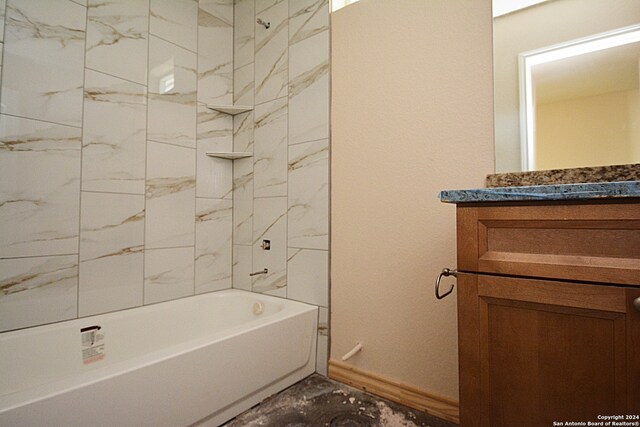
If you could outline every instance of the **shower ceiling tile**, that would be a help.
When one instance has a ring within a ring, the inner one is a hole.
[[[149,57],[149,79],[148,136],[149,140],[191,147],[195,147],[196,131],[196,99],[197,83],[196,68],[197,58],[196,54],[154,36],[150,36]]]
[[[7,3],[2,88],[2,107],[3,113],[80,127],[82,120],[82,90],[84,69],[85,19],[85,8],[72,2],[53,2],[46,0],[11,0]]]
[[[195,52],[197,49],[197,36],[198,4],[198,0],[151,0],[150,7],[150,33],[190,50]]]
[[[329,120],[329,34],[327,30],[290,47],[289,118],[289,144],[293,144],[321,139],[328,138]]]
[[[256,11],[258,17],[271,24],[269,29],[255,22],[255,103],[259,104],[279,98],[287,95],[288,85],[288,1],[282,1],[260,12]]]
[[[147,162],[145,240],[145,248],[162,248],[184,246],[193,246],[195,241],[195,150],[161,143],[147,142]]]
[[[234,70],[254,62],[254,25],[255,23],[254,0],[236,0],[234,7]]]
[[[295,145],[289,147],[289,172],[288,247],[319,249],[328,249],[328,202],[329,198],[328,183],[328,140],[323,140]]]
[[[174,299],[192,295],[194,294],[194,247],[187,247],[183,248],[174,248],[151,250],[145,251],[144,304],[150,304]]]
[[[101,0],[89,0],[87,11],[87,40],[86,67],[142,84],[147,84],[147,54],[149,11],[149,0],[112,0],[108,2]]]
[[[230,288],[232,284],[232,200],[203,199],[197,198],[196,203],[196,229],[195,290],[196,294]]]
[[[286,269],[287,257],[286,237],[287,229],[287,197],[271,197],[269,198],[259,198],[254,200],[254,229],[253,252],[253,271],[258,271],[267,268],[269,273],[253,276],[252,291],[261,292],[273,291],[285,287],[287,283]],[[261,246],[264,240],[270,240],[270,250],[264,250]]]
[[[3,152],[0,160],[0,257],[19,257],[78,253],[81,130],[77,128],[2,115],[0,119],[0,148]]]
[[[79,292],[79,315],[84,316],[107,312],[142,305],[143,277],[144,221],[144,195],[137,195],[82,192],[81,207]]]
[[[4,289],[0,296],[0,332],[9,330],[76,318],[77,312],[77,277],[78,271],[76,254],[71,256],[57,256],[0,260],[0,289]]]
[[[288,286],[288,298],[324,307],[328,307],[328,251],[322,250],[317,250],[293,248],[288,248],[288,264],[287,268]]]
[[[127,81],[93,71],[87,69],[85,77],[85,101],[83,127],[82,176],[82,191],[100,191],[139,194],[144,194],[145,182],[146,105],[146,87]]]
[[[317,34],[321,32],[329,29],[329,0],[289,0],[289,43],[294,44]]]
[[[232,104],[233,100],[233,39],[234,35],[233,20],[233,0],[200,0],[198,15],[198,101],[209,104],[217,104],[221,105]]]
[[[197,127],[197,172],[196,193],[197,197],[216,198],[232,198],[232,184],[233,164],[230,160],[208,157],[206,152],[233,152],[233,118],[229,115],[208,109],[204,104],[198,104]]]
[[[255,197],[287,196],[287,98],[282,98],[271,102],[257,106],[255,110],[254,177],[254,193]]]

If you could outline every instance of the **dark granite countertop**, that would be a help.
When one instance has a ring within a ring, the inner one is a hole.
[[[640,198],[640,181],[626,181],[624,182],[589,183],[505,187],[498,187],[464,190],[444,190],[439,193],[439,198],[442,202],[451,203],[503,202],[518,201],[565,200],[584,200],[610,198]]]
[[[636,181],[640,180],[640,163],[634,164],[602,166],[560,169],[521,172],[501,173],[488,175],[486,181],[486,187],[531,186],[582,183]]]

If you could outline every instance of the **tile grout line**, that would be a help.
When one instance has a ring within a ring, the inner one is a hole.
[[[141,298],[142,296],[141,306],[145,306],[146,282],[147,252],[148,248],[147,241],[148,213],[147,208],[148,190],[147,192],[148,172],[148,168],[149,164],[148,157],[149,144],[148,140],[149,116],[149,106],[150,102],[149,91],[150,59],[151,41],[150,36],[151,14],[151,4],[154,0],[149,0],[148,14],[147,19],[147,60],[145,73],[146,77],[146,90],[145,94],[146,98],[145,135],[144,142],[145,146],[144,169],[145,182],[144,207],[143,252],[142,281]]]
[[[76,318],[80,318],[80,306],[81,296],[80,291],[81,283],[80,279],[81,265],[81,256],[82,224],[82,202],[83,184],[82,186],[84,148],[85,126],[84,127],[85,111],[86,75],[87,40],[89,17],[89,5],[85,6],[85,20],[84,25],[85,31],[84,36],[83,59],[83,72],[82,95],[82,100],[80,138],[80,164],[78,206],[78,234],[77,277],[76,314]]]
[[[198,98],[200,86],[200,53],[200,27],[199,23],[200,11],[200,1],[196,0],[196,7],[196,64],[195,99],[196,103],[195,110],[195,138],[194,145],[195,149],[194,178],[195,183],[194,190],[194,212],[193,219],[194,223],[193,227],[194,231],[193,252],[193,282],[192,295],[196,296],[196,286],[197,270],[196,266],[197,262],[197,250],[198,236],[197,232],[198,196],[198,187],[199,183],[198,176],[198,157],[199,135],[199,125],[198,121],[199,111]]]

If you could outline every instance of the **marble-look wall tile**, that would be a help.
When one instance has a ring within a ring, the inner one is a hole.
[[[274,101],[256,106],[255,115],[254,170],[254,197],[287,196],[287,98],[282,98]]]
[[[2,89],[2,113],[80,127],[82,120],[82,90],[84,70],[85,20],[85,8],[72,2],[60,0],[9,0],[7,4]]]
[[[87,27],[86,66],[91,69],[99,71],[144,85],[147,81],[147,63],[149,8],[149,0],[89,0],[87,11]]]
[[[77,279],[78,271],[76,254],[71,256],[60,256],[10,259],[0,260],[0,332],[74,318],[77,314]]]
[[[149,62],[148,139],[154,141],[161,142],[195,148],[196,130],[196,99],[197,83],[196,70],[197,58],[196,54],[185,49],[154,36],[150,36],[149,55]]]
[[[253,158],[248,158],[234,161],[233,172],[233,210],[234,244],[251,245],[253,237],[253,195],[254,191]],[[254,112],[250,112],[234,116],[234,150],[241,152],[253,152],[254,140]]]
[[[255,13],[259,13],[277,4],[282,2],[286,3],[286,0],[255,0]]]
[[[322,375],[327,375],[327,369],[329,354],[328,350],[329,332],[329,312],[327,308],[319,307],[318,326],[317,346],[316,353],[316,372]]]
[[[198,15],[198,101],[209,104],[220,104],[224,105],[232,103],[233,79],[233,0],[200,0]]]
[[[204,104],[198,104],[197,131],[197,174],[196,193],[197,197],[216,198],[232,198],[233,163],[228,160],[206,156],[206,152],[228,152],[233,151],[233,118],[229,115],[208,109]]]
[[[285,287],[269,290],[260,293],[264,293],[266,295],[274,296],[283,298],[287,298],[287,290],[286,285]]]
[[[254,202],[254,222],[253,257],[253,272],[268,268],[268,274],[257,275],[253,277],[252,290],[256,292],[266,292],[284,288],[287,283],[286,265],[287,261],[287,197],[272,197],[268,198],[257,198]],[[270,240],[270,250],[264,250],[261,246],[264,240]]]
[[[5,24],[6,4],[6,0],[0,0],[0,42],[4,42],[4,30]]]
[[[234,104],[246,106],[254,106],[254,63],[250,63],[240,68],[234,70]]]
[[[324,31],[290,47],[289,115],[289,144],[291,144],[328,138],[329,132],[329,31]]]
[[[145,251],[144,304],[150,304],[179,298],[192,295],[194,294],[194,247],[185,247],[183,248],[174,248],[150,250]]]
[[[259,104],[279,98],[287,95],[288,87],[288,1],[281,1],[260,12],[256,2],[256,16],[271,24],[269,29],[255,22],[255,103]]]
[[[150,33],[194,52],[197,50],[197,31],[198,9],[198,0],[151,0],[150,7]]]
[[[232,284],[232,201],[219,199],[198,199],[196,201],[196,229],[195,294],[230,288]]]
[[[86,7],[88,4],[88,0],[70,0],[73,1],[73,2]]]
[[[4,43],[1,43],[0,41],[0,80],[1,82],[2,72],[2,60],[4,49]],[[0,86],[0,98],[1,96],[1,84]],[[1,16],[0,19],[3,19]]]
[[[252,280],[249,274],[252,273],[252,246],[238,245],[233,244],[233,288],[251,291],[252,285]]]
[[[233,204],[233,219],[234,243],[237,244],[251,245],[253,236],[253,162],[251,158],[235,160],[233,169],[234,179]]]
[[[243,67],[254,61],[254,44],[255,4],[254,0],[236,0],[234,6],[234,40],[233,44],[234,48],[234,70]]]
[[[311,142],[289,146],[289,172],[288,183],[289,187],[288,232],[288,246],[293,247],[315,249],[328,249],[328,201],[329,197],[328,184],[328,140]]]
[[[81,208],[79,291],[78,311],[80,316],[85,316],[128,308],[142,305],[143,283],[144,215],[144,195],[138,195],[82,192]]]
[[[329,295],[328,282],[328,251],[324,250],[317,250],[294,248],[288,248],[288,258],[287,275],[288,289],[287,294],[288,298],[319,306],[328,307],[328,299]]]
[[[289,43],[294,44],[329,29],[329,0],[289,0]]]
[[[86,191],[99,191],[138,194],[144,194],[145,182],[146,107],[146,88],[147,87],[87,69],[85,79],[85,95],[82,164],[82,189]]]
[[[78,128],[2,115],[0,119],[0,218],[0,257],[19,257],[77,253],[78,249],[81,132]]]
[[[147,151],[146,212],[145,225],[146,229],[145,242],[145,248],[163,248],[185,246],[193,246],[195,242],[195,150],[161,143],[147,142]]]

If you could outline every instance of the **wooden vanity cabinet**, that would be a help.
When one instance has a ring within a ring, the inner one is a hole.
[[[640,313],[632,304],[640,295],[640,199],[614,203],[520,203],[507,206],[494,204],[458,204],[457,211],[458,252],[458,311],[461,426],[552,426],[554,421],[598,421],[598,415],[640,415]]]

